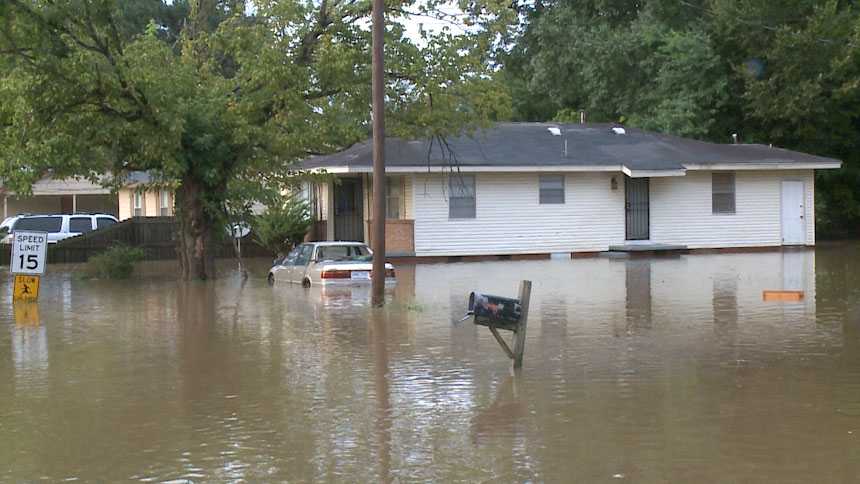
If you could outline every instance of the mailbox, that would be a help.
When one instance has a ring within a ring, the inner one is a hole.
[[[519,327],[522,316],[522,308],[519,300],[515,299],[473,292],[469,295],[468,314],[473,315],[475,324],[513,331],[516,331]]]

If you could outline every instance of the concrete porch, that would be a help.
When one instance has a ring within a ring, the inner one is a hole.
[[[609,252],[639,253],[668,252],[683,251],[688,250],[687,245],[666,244],[647,241],[626,241],[624,244],[609,245]]]

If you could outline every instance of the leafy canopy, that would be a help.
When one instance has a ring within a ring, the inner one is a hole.
[[[590,121],[623,122],[642,128],[727,143],[736,132],[744,142],[772,143],[787,148],[842,159],[847,164],[843,170],[818,174],[818,227],[826,232],[858,231],[860,219],[860,11],[856,2],[833,0],[636,0],[550,0],[520,5],[524,22],[509,48],[500,55],[506,64],[501,77],[511,91],[514,119],[579,121],[578,111],[585,110]]]
[[[238,198],[235,205],[243,205],[250,185],[267,185],[279,192],[294,182],[291,164],[313,153],[337,151],[369,135],[370,97],[370,3],[365,0],[259,0],[251,10],[243,1],[186,1],[52,0],[5,0],[0,7],[0,159],[0,179],[17,191],[24,192],[43,175],[100,177],[107,172],[120,177],[134,170],[146,170],[162,181],[192,182],[203,188],[205,209],[213,216],[221,213],[229,195]],[[506,4],[493,0],[463,3],[464,17],[474,26],[466,30],[448,29],[410,39],[403,26],[408,12],[430,15],[439,3],[407,1],[388,2],[389,22],[386,38],[388,132],[393,135],[446,134],[477,126],[507,115],[505,90],[494,80],[490,46],[516,17]]]

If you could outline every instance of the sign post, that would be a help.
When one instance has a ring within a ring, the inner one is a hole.
[[[10,272],[15,276],[13,296],[13,300],[33,301],[38,298],[40,282],[40,277],[46,270],[48,237],[46,232],[16,231],[13,234]]]

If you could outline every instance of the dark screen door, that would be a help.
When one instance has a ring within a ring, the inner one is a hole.
[[[632,178],[626,177],[626,240],[645,240],[649,239],[650,233],[649,228],[650,224],[649,217],[649,178]]]
[[[335,185],[334,191],[335,215],[335,239],[341,241],[364,241],[364,235],[362,198],[362,187],[360,178],[342,178],[339,184]]]

